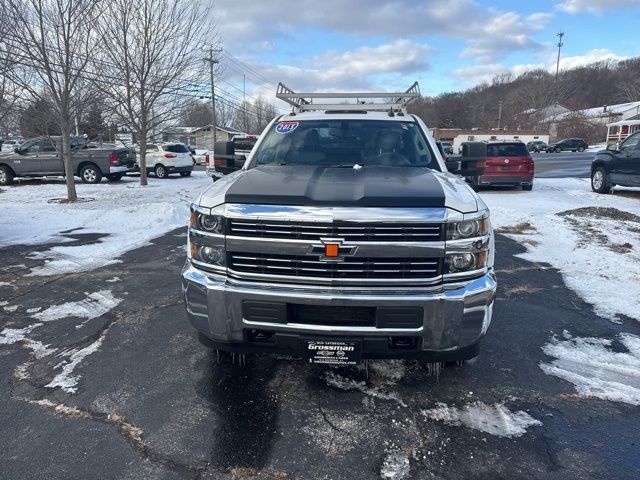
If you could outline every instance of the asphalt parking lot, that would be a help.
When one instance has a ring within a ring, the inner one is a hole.
[[[25,274],[42,263],[33,253],[55,245],[13,246],[0,249],[0,295],[4,302],[2,327],[12,329],[15,342],[0,346],[0,439],[0,471],[5,479],[99,478],[136,479],[299,479],[548,478],[552,479],[637,478],[640,461],[638,406],[579,396],[570,383],[544,373],[540,365],[551,360],[541,348],[555,336],[615,338],[621,332],[640,334],[640,327],[632,319],[620,325],[600,317],[564,283],[557,270],[516,257],[525,247],[501,235],[497,235],[499,292],[493,322],[479,358],[463,366],[448,366],[440,372],[413,362],[369,362],[366,368],[322,368],[291,359],[249,356],[244,366],[222,360],[199,345],[185,315],[178,278],[184,259],[185,231],[180,228],[118,258],[119,262],[88,272],[44,277]],[[487,405],[499,414],[489,420],[515,414],[525,426],[507,437],[499,424],[476,430],[437,416],[441,403],[454,408],[464,405]],[[74,301],[78,316],[54,317],[48,307]],[[99,241],[98,235],[67,233],[79,245]]]

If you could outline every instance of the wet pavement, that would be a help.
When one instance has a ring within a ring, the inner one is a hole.
[[[478,358],[462,366],[448,366],[440,370],[414,362],[382,361],[351,368],[314,367],[296,359],[249,356],[242,366],[201,347],[187,320],[181,297],[179,275],[184,259],[185,232],[179,229],[121,257],[120,262],[91,272],[50,277],[27,276],[29,271],[43,263],[30,253],[53,246],[13,246],[0,249],[0,331],[4,331],[4,344],[0,343],[0,477],[4,479],[183,479],[327,479],[524,478],[565,479],[637,478],[640,465],[640,407],[578,395],[572,384],[544,373],[539,364],[551,361],[541,350],[555,336],[614,338],[622,332],[640,335],[640,327],[633,319],[616,324],[595,315],[591,307],[566,288],[558,271],[514,257],[525,249],[515,241],[497,236],[498,297],[491,328]],[[481,430],[437,417],[445,405],[450,411],[485,405],[498,412]],[[510,415],[515,415],[525,427],[507,437]],[[74,242],[96,242],[100,238],[74,233]]]
[[[584,178],[589,178],[591,164],[595,157],[595,152],[587,152],[571,152],[549,153],[544,152],[531,154],[534,160],[535,170],[535,177],[540,178],[563,178],[567,177]]]

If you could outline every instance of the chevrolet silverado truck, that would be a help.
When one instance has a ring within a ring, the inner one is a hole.
[[[64,176],[65,172],[59,139],[54,137],[40,137],[27,140],[15,149],[13,153],[0,153],[0,185],[8,185],[17,177]],[[104,176],[109,181],[119,181],[128,170],[132,169],[135,163],[135,152],[126,148],[85,148],[86,143],[72,143],[71,155],[74,175],[79,177],[84,183],[99,183]]]
[[[432,362],[459,361],[475,357],[491,321],[496,287],[494,268],[494,240],[487,205],[454,171],[462,176],[482,174],[487,147],[481,143],[465,143],[462,156],[446,163],[422,119],[407,113],[405,104],[420,95],[417,82],[408,91],[394,94],[295,93],[280,83],[276,96],[292,104],[293,112],[276,117],[264,130],[242,169],[221,178],[196,198],[191,207],[187,260],[181,273],[187,314],[202,343],[217,350],[238,353],[272,353],[304,358],[314,364],[351,365],[368,358],[410,358]],[[373,98],[399,98],[395,103],[360,103]],[[338,99],[338,104],[312,103],[314,99]],[[354,104],[342,103],[354,96]]]

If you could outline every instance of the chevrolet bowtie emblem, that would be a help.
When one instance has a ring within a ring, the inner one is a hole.
[[[321,244],[313,244],[309,249],[308,254],[319,255],[321,261],[332,262],[340,262],[344,261],[344,257],[353,255],[357,249],[357,246],[345,245],[344,243],[344,239],[340,238],[320,238]]]

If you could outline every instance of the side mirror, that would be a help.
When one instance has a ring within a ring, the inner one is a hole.
[[[487,147],[485,142],[464,142],[462,145],[462,156],[457,159],[460,163],[460,168],[458,172],[453,172],[465,177],[479,176],[484,173],[486,166]]]
[[[460,172],[460,161],[456,160],[445,160],[445,162],[447,169],[450,173],[456,173],[456,174]]]

